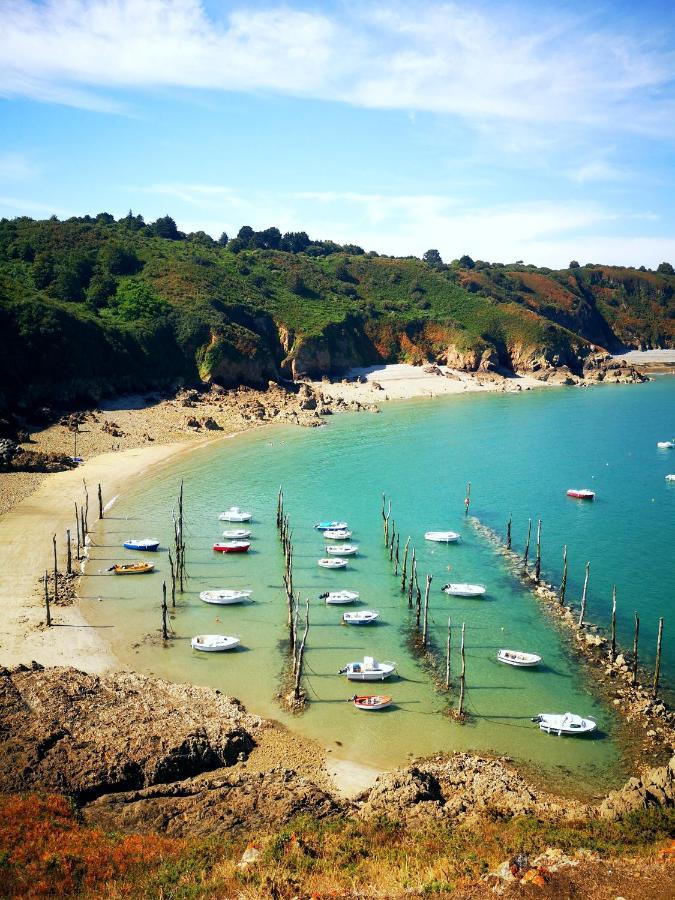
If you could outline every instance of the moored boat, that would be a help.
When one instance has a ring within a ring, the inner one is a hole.
[[[453,531],[427,531],[424,535],[425,540],[436,542],[449,543],[459,542],[460,534]]]
[[[240,644],[240,638],[233,636],[207,634],[194,636],[191,640],[192,649],[204,652],[221,652],[233,649]]]
[[[675,442],[672,440],[668,440],[666,441],[661,441],[657,442],[657,448],[664,449],[673,449],[675,446]]]
[[[232,540],[234,541],[219,542],[213,543],[213,550],[217,552],[226,553],[247,553],[251,545],[250,541],[246,541]]]
[[[349,540],[352,536],[352,531],[345,528],[343,529],[327,529],[323,531],[324,538],[328,540]]]
[[[244,540],[251,537],[251,530],[245,529],[232,529],[230,530],[225,530],[221,533],[223,537],[228,540]]]
[[[357,681],[373,681],[384,680],[395,672],[396,668],[396,663],[392,662],[380,662],[370,656],[365,656],[363,661],[353,662],[339,670],[338,674],[345,674],[348,680]]]
[[[516,667],[530,667],[537,666],[541,661],[542,657],[536,654],[519,651],[515,651],[506,649],[499,649],[497,657],[498,661]]]
[[[390,705],[392,701],[391,696],[381,695],[371,695],[359,696],[355,695],[351,698],[355,707],[362,710],[373,711],[382,709]]]
[[[597,724],[593,719],[587,718],[583,718],[577,715],[568,712],[563,714],[540,714],[532,719],[532,721],[539,724],[540,730],[550,734],[556,734],[560,736],[564,734],[571,735],[587,734],[593,731],[597,728]]]
[[[331,555],[342,556],[349,556],[356,555],[359,549],[358,545],[346,544],[340,545],[327,545],[325,548],[326,552]]]
[[[318,560],[318,565],[323,568],[330,569],[341,569],[346,568],[348,562],[346,559],[334,557],[322,558]]]
[[[219,515],[220,521],[234,522],[246,522],[251,520],[252,516],[251,512],[243,511],[239,506],[233,506]]]
[[[244,602],[250,600],[253,591],[249,589],[240,590],[230,589],[216,589],[212,590],[203,591],[198,595],[202,601],[212,604],[219,605],[226,605]]]
[[[571,488],[566,491],[566,495],[572,498],[584,500],[595,500],[595,492],[589,489],[577,489]]]
[[[325,599],[326,605],[344,605],[352,603],[359,599],[359,592],[350,590],[327,592],[323,594],[319,595],[319,599]]]
[[[158,550],[160,544],[160,540],[150,539],[132,539],[128,540],[123,543],[124,548],[132,550],[136,550],[154,552]]]
[[[344,530],[348,529],[348,523],[344,521],[330,520],[332,521],[325,521],[319,522],[314,525],[314,528],[321,531],[332,530]]]
[[[675,482],[675,474],[669,474],[665,476],[665,480],[671,482]]]
[[[367,625],[376,622],[379,617],[379,612],[372,610],[360,610],[358,611],[352,611],[343,613],[342,617],[344,624],[359,625]]]
[[[121,564],[115,564],[107,571],[111,571],[116,575],[125,575],[144,574],[152,572],[154,569],[154,564],[146,562],[135,562],[137,563]]]
[[[451,596],[466,597],[477,597],[485,595],[487,589],[484,585],[467,583],[447,583],[442,589],[443,592]]]

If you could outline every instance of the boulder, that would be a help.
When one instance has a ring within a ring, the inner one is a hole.
[[[608,797],[600,804],[599,813],[602,818],[611,820],[620,819],[634,811],[657,805],[664,806],[675,806],[675,755],[667,765],[651,769],[639,777],[630,779],[621,789],[610,793]]]

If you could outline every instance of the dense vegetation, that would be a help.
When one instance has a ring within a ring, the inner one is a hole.
[[[504,368],[524,365],[538,353],[550,362],[577,368],[590,342],[612,350],[624,345],[672,345],[675,330],[674,277],[671,265],[663,263],[658,273],[593,265],[554,272],[517,264],[491,264],[462,257],[446,266],[437,251],[429,250],[422,259],[383,257],[354,245],[314,240],[302,231],[283,234],[273,227],[257,232],[245,225],[233,239],[224,234],[217,242],[203,232],[184,235],[168,215],[149,225],[133,213],[118,221],[106,213],[95,217],[40,221],[24,218],[0,221],[0,405],[10,408],[91,400],[105,393],[166,387],[176,380],[214,379],[226,383],[258,383],[302,372],[315,375],[384,360],[445,360],[449,347],[474,367],[485,350]]]

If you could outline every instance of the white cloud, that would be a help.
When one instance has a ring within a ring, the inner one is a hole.
[[[618,182],[625,181],[630,175],[630,173],[604,160],[593,160],[583,164],[567,173],[571,181],[580,184],[584,184],[596,182]]]
[[[24,154],[13,152],[0,153],[0,178],[4,181],[31,180],[39,173],[36,167]]]

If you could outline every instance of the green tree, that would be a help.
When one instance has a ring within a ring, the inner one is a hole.
[[[178,240],[180,235],[175,222],[171,216],[167,215],[159,218],[152,224],[151,228],[154,234],[159,237],[171,240]]]
[[[246,225],[241,227],[237,235],[237,237],[242,243],[245,248],[250,248],[253,244],[255,234],[254,229],[250,226]]]
[[[229,239],[227,234],[224,230],[220,236],[217,242],[219,244],[224,247],[228,244]]]
[[[580,265],[578,261],[574,260],[571,260],[568,267],[569,269],[576,268],[580,268]]]
[[[137,279],[129,278],[119,283],[111,304],[116,316],[125,321],[135,321],[141,319],[153,319],[166,314],[169,309],[168,305],[154,294],[148,285]]]
[[[675,274],[675,270],[673,268],[672,264],[668,262],[661,262],[657,268],[657,273],[671,275]]]
[[[35,257],[32,268],[32,275],[33,281],[37,289],[42,290],[48,287],[51,283],[54,277],[54,259],[52,253],[45,251],[40,251]]]
[[[288,232],[283,235],[281,242],[280,249],[287,252],[296,253],[303,252],[310,244],[310,240],[306,232]]]
[[[474,261],[471,257],[467,255],[460,256],[459,263],[460,267],[469,269],[473,269],[475,265]]]
[[[142,264],[133,250],[120,244],[110,243],[104,246],[99,253],[97,263],[99,267],[105,269],[111,274],[117,276],[134,275],[142,268]]]
[[[423,255],[423,261],[431,268],[440,268],[443,264],[442,257],[437,249],[428,249]]]

